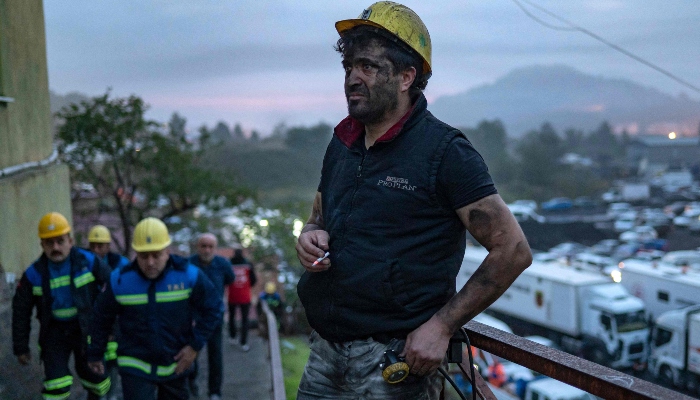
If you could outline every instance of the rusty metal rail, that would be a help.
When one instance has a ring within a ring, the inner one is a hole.
[[[472,346],[516,363],[605,399],[642,399],[657,400],[661,399],[692,400],[693,398],[624,373],[620,372],[523,338],[488,326],[471,320],[465,327]],[[491,400],[493,394],[476,392],[484,399]],[[476,387],[481,390],[478,378]]]

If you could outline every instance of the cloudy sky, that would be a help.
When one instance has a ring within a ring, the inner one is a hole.
[[[331,48],[337,38],[334,21],[357,17],[366,5],[355,1],[191,0],[95,1],[44,1],[50,88],[61,95],[75,90],[89,95],[100,95],[110,86],[115,96],[137,94],[152,106],[148,116],[164,122],[176,111],[187,118],[190,130],[204,124],[211,126],[220,120],[267,134],[281,121],[289,125],[309,125],[324,121],[333,125],[346,115],[339,56]],[[626,78],[673,95],[683,92],[698,100],[700,94],[582,34],[545,28],[526,15],[512,0],[466,1],[441,0],[429,1],[408,0],[404,3],[416,11],[427,25],[433,42],[433,74],[425,94],[430,100],[492,82],[515,68],[532,65],[566,64],[593,75]],[[696,0],[529,0],[654,63],[698,87],[700,83],[700,9]],[[526,5],[534,15],[553,25],[563,24]]]

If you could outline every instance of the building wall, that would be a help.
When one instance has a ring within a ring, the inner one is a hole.
[[[50,112],[43,5],[42,0],[0,0],[0,96],[15,98],[13,103],[0,103],[0,169],[30,161],[39,161],[49,157],[52,151],[51,117]]]
[[[68,166],[61,164],[55,164],[47,168],[29,171],[7,178],[0,180],[0,262],[5,272],[16,273],[17,279],[26,267],[39,256],[41,251],[37,234],[37,225],[42,215],[52,211],[57,211],[71,219],[71,210]]]
[[[0,102],[0,170],[49,158],[53,151],[53,138],[51,127],[43,5],[42,0],[0,0],[0,96],[14,98],[14,102],[8,103]],[[48,211],[60,211],[70,220],[71,216],[68,168],[64,165],[55,164],[0,177],[0,266],[7,272],[20,273],[39,253],[36,227],[41,216]]]
[[[0,0],[0,97],[14,98],[14,103],[0,102],[0,171],[0,231],[0,328],[0,343],[0,398],[23,400],[38,398],[43,378],[42,367],[38,362],[36,343],[37,323],[33,322],[31,345],[33,358],[31,365],[21,367],[12,353],[10,337],[11,319],[11,300],[14,288],[12,277],[16,280],[31,262],[41,254],[37,232],[38,221],[43,214],[52,211],[62,212],[70,221],[71,215],[69,175],[68,166],[54,163],[44,167],[23,170],[10,175],[7,168],[44,160],[51,156],[53,149],[53,138],[51,128],[43,5],[42,0]]]

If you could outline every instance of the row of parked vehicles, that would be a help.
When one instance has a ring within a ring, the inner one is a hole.
[[[611,259],[594,259],[591,252],[580,252],[555,259],[535,260],[499,299],[489,307],[488,312],[516,329],[517,334],[546,337],[561,349],[603,365],[623,370],[642,370],[648,367],[653,375],[661,381],[700,393],[700,251],[671,252],[664,254],[657,250],[661,256],[653,261],[637,257],[616,262]],[[482,262],[487,253],[482,247],[468,247],[457,282],[457,287],[461,287]]]

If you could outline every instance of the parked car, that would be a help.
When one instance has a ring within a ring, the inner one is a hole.
[[[661,261],[665,263],[669,263],[678,266],[682,266],[686,265],[700,268],[700,251],[688,250],[682,250],[680,251],[673,251],[669,252],[663,257]]]
[[[552,211],[569,209],[573,207],[573,203],[569,198],[563,197],[555,198],[542,203],[541,206],[542,210]]]
[[[598,273],[603,272],[606,267],[614,266],[617,264],[609,257],[603,256],[595,254],[588,252],[582,252],[573,256],[571,264],[573,267]]]
[[[579,243],[573,242],[563,242],[551,248],[548,252],[557,255],[560,257],[570,257],[587,250],[587,247]]]
[[[630,203],[623,202],[616,202],[618,203],[613,203],[608,206],[607,216],[613,219],[617,218],[620,214],[634,210]]]
[[[585,196],[580,196],[582,197],[577,197],[573,202],[573,206],[579,208],[593,208],[597,207],[598,203],[596,201],[589,197]]]
[[[695,219],[690,222],[687,227],[688,227],[688,229],[689,233],[694,234],[700,234],[700,221],[699,219]]]
[[[519,199],[510,204],[520,206],[531,208],[529,209],[535,210],[538,208],[537,203],[536,201],[532,200]]]
[[[538,253],[534,253],[533,256],[533,260],[541,262],[548,262],[557,261],[562,257],[558,254],[557,254],[549,252],[540,252]]]
[[[507,205],[511,212],[514,216],[517,221],[522,222],[532,220],[541,223],[545,222],[545,217],[542,216],[535,212],[535,210],[527,206],[512,204]]]
[[[613,225],[613,229],[617,232],[622,232],[630,230],[637,225],[637,211],[627,211],[618,215]]]
[[[649,226],[637,226],[630,230],[622,233],[619,238],[622,242],[641,242],[651,240],[658,238],[658,234],[654,228]]]
[[[595,254],[606,256],[610,256],[614,251],[616,247],[620,245],[620,242],[616,239],[604,239],[595,244],[596,245],[591,246],[590,251]]]

